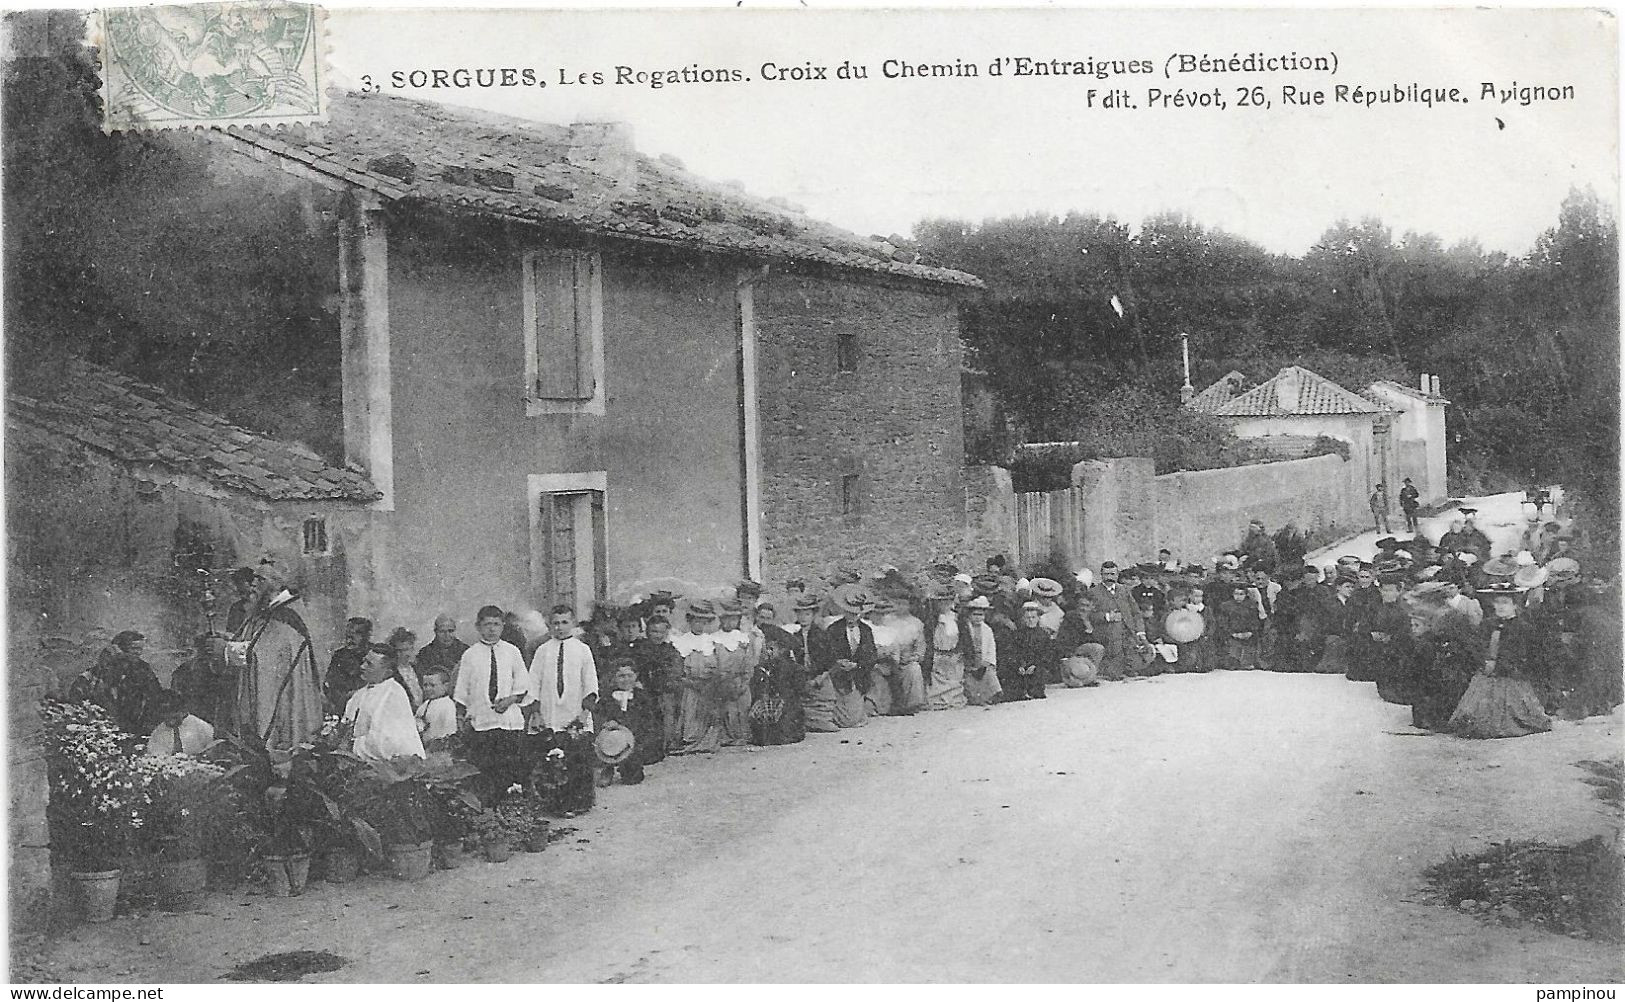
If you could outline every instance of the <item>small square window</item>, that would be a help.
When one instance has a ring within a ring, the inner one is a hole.
[[[858,347],[856,334],[849,332],[842,332],[837,334],[836,342],[837,354],[837,368],[839,372],[846,373],[856,372],[858,364]]]
[[[860,479],[858,474],[846,474],[841,477],[841,495],[842,515],[846,517],[855,517],[859,514],[860,502]]]
[[[329,543],[326,519],[319,516],[312,516],[303,522],[303,552],[307,555],[326,555],[329,551]]]

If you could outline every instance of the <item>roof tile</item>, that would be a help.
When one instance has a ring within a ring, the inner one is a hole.
[[[1208,396],[1218,384],[1203,391],[1187,405],[1191,410],[1223,417],[1250,417],[1296,415],[1379,414],[1389,410],[1301,366],[1288,366],[1258,386],[1234,397]]]
[[[70,363],[57,400],[43,401],[17,393],[8,398],[8,419],[49,435],[88,446],[126,464],[151,463],[271,500],[318,499],[367,503],[382,496],[363,473],[330,465],[302,446],[269,438],[231,424],[224,417],[195,408],[158,388],[77,358]]]
[[[335,94],[328,123],[290,128],[286,135],[298,145],[259,130],[232,129],[231,140],[292,159],[395,200],[414,200],[545,223],[567,223],[588,232],[879,273],[957,286],[980,287],[982,281],[964,272],[895,260],[874,241],[690,174],[674,164],[609,145],[614,139],[593,139],[564,127],[378,94]],[[369,164],[393,155],[419,166],[409,180],[367,169]]]

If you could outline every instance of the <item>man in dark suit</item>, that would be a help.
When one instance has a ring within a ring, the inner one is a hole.
[[[1092,604],[1091,622],[1096,640],[1105,647],[1099,677],[1110,680],[1121,679],[1132,666],[1137,671],[1141,663],[1135,651],[1146,644],[1145,629],[1138,606],[1130,590],[1119,582],[1119,567],[1113,561],[1102,563],[1098,582],[1087,590]]]
[[[844,670],[860,692],[868,693],[877,657],[877,652],[872,628],[860,618],[871,606],[867,592],[857,585],[843,585],[831,594],[831,602],[843,618],[820,630],[810,644],[814,671],[833,671],[837,679]]]

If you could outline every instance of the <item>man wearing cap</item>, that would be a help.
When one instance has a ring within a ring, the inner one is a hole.
[[[1419,530],[1418,514],[1420,494],[1410,477],[1405,477],[1398,498],[1405,520],[1407,533],[1416,534]]]
[[[316,736],[322,727],[323,697],[309,630],[293,605],[298,600],[274,562],[264,559],[256,570],[256,607],[228,644],[228,658],[238,669],[237,727],[244,740],[285,753]]]
[[[1104,647],[1100,669],[1100,678],[1108,680],[1120,680],[1127,674],[1136,646],[1146,644],[1143,622],[1137,604],[1127,588],[1121,585],[1116,562],[1108,561],[1101,565],[1098,582],[1087,590],[1092,609],[1091,620],[1095,641]]]
[[[433,639],[419,650],[416,659],[416,669],[420,676],[435,671],[445,671],[449,685],[455,685],[457,667],[468,646],[456,636],[458,624],[455,617],[447,613],[442,613],[435,618],[433,625]]]
[[[1250,522],[1239,551],[1248,558],[1250,566],[1260,567],[1267,571],[1273,571],[1279,561],[1278,547],[1266,532],[1263,520],[1254,518]]]
[[[158,721],[157,700],[163,689],[151,667],[142,657],[145,651],[145,636],[138,631],[127,630],[115,635],[108,651],[104,651],[93,667],[78,675],[69,689],[69,700],[93,703],[105,709],[119,728],[132,735],[147,736]]]
[[[1489,560],[1491,551],[1491,543],[1488,537],[1476,524],[1477,509],[1465,508],[1460,510],[1465,518],[1462,533],[1462,537],[1458,548],[1468,550],[1476,554],[1481,565]]]
[[[1385,483],[1379,482],[1369,500],[1369,506],[1373,516],[1375,530],[1385,533],[1391,531],[1389,527],[1389,518],[1390,506]]]
[[[840,727],[864,726],[867,718],[864,697],[871,684],[877,653],[873,631],[861,618],[871,605],[868,593],[856,584],[847,583],[835,589],[830,598],[831,604],[841,617],[822,630],[812,651],[814,673],[828,673],[836,691],[835,719]]]

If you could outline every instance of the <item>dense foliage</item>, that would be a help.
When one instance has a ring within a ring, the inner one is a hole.
[[[1377,220],[1338,221],[1301,257],[1272,254],[1246,241],[1176,216],[1155,216],[1134,229],[1113,219],[1078,213],[989,220],[978,225],[943,219],[921,222],[914,235],[926,260],[971,271],[987,281],[988,296],[964,307],[964,330],[973,363],[1023,441],[1082,441],[1096,455],[1154,455],[1160,472],[1232,464],[1237,455],[1216,423],[1179,411],[1180,334],[1189,334],[1193,381],[1197,390],[1234,369],[1252,386],[1288,363],[1302,364],[1354,390],[1382,377],[1408,382],[1421,372],[1438,374],[1448,398],[1454,487],[1463,492],[1509,488],[1537,480],[1570,483],[1590,504],[1594,531],[1611,532],[1618,513],[1618,237],[1616,220],[1592,192],[1572,192],[1554,224],[1522,258],[1487,252],[1471,241],[1447,247],[1433,235],[1395,234]],[[972,444],[999,440],[973,431]]]

